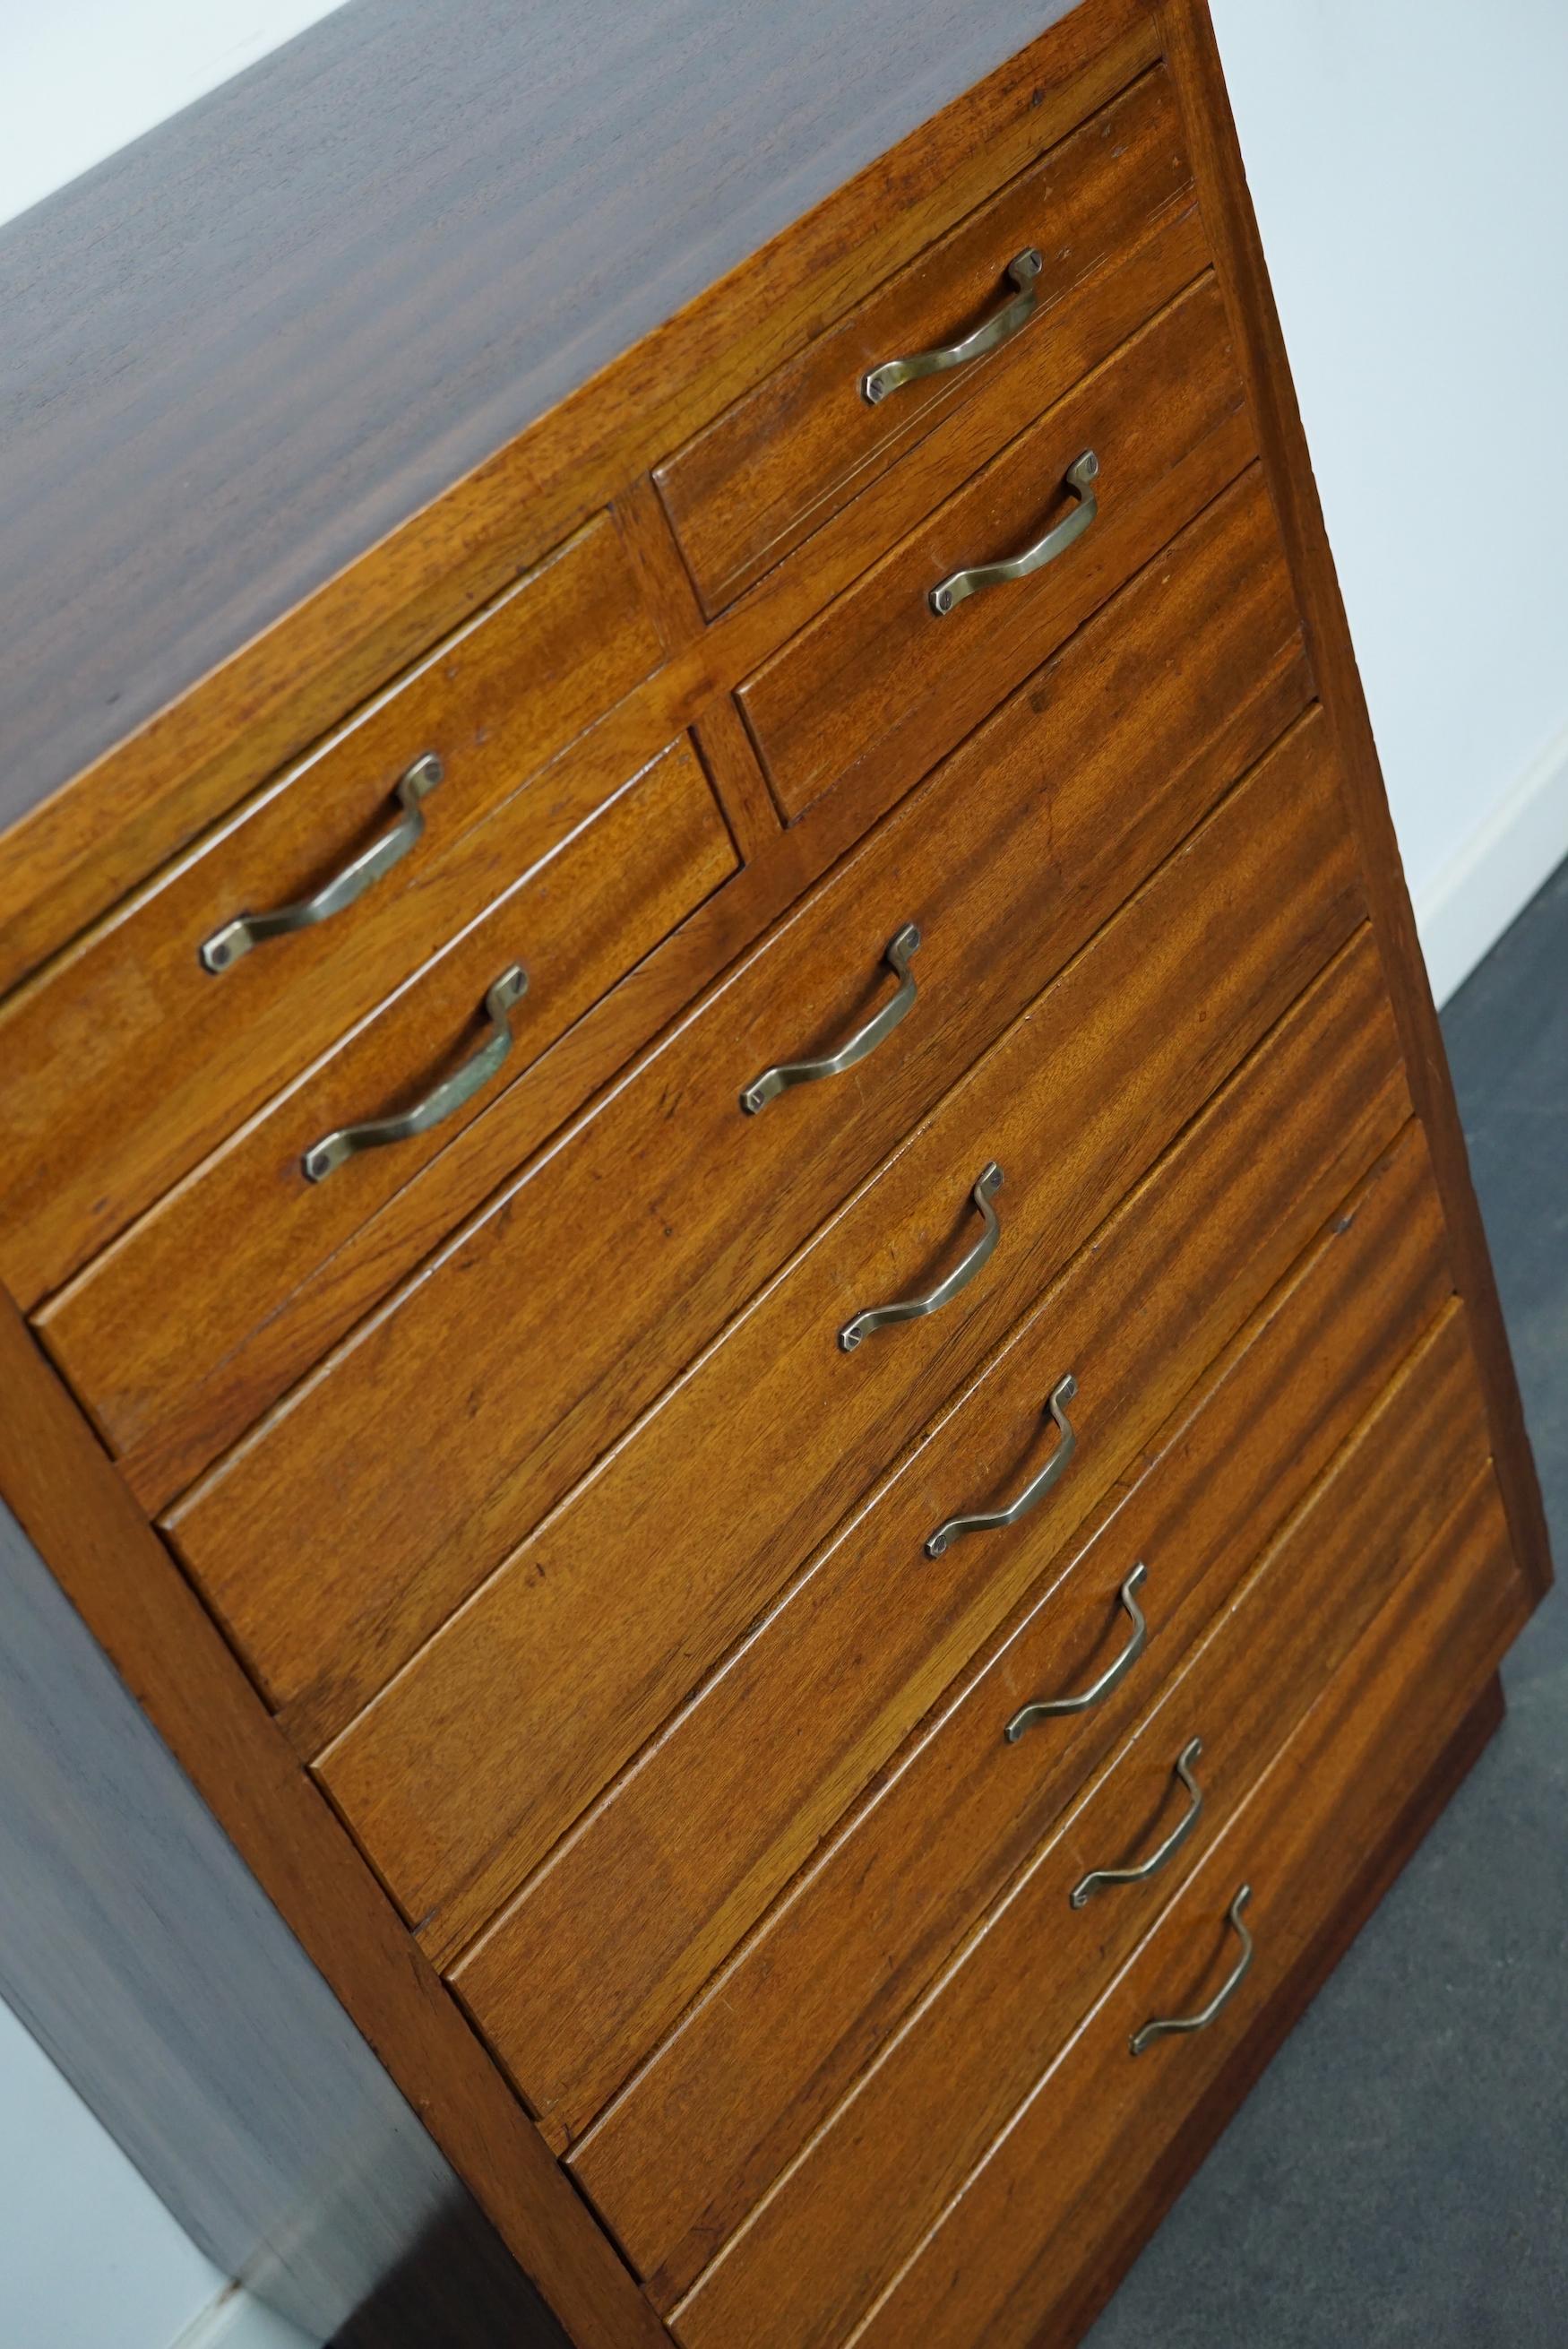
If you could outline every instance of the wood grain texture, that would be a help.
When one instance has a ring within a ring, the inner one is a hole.
[[[179,1464],[200,1466],[223,1436],[242,1433],[253,1396],[229,1369],[233,1357],[387,1201],[501,1089],[518,1084],[555,1039],[736,870],[736,850],[690,743],[673,745],[547,857],[524,871],[450,944],[160,1201],[37,1317],[46,1341],[132,1477],[155,1461],[160,1479]],[[422,1135],[348,1161],[320,1184],[306,1179],[303,1154],[314,1141],[347,1124],[403,1111],[479,1050],[489,1031],[485,991],[514,963],[528,972],[528,993],[510,1016],[514,1043],[495,1079],[463,1109]],[[205,1244],[214,1229],[230,1235],[222,1251]],[[485,855],[498,859],[503,844],[491,837]]]
[[[1307,630],[1313,661],[1346,770],[1349,802],[1418,1109],[1426,1122],[1449,1224],[1457,1274],[1482,1366],[1498,1478],[1519,1557],[1538,1596],[1552,1584],[1550,1538],[1439,1028],[1416,929],[1377,755],[1252,207],[1206,0],[1160,0],[1162,40],[1182,96],[1205,221],[1233,316],[1238,349]]]
[[[1512,1560],[1490,1464],[1369,1629],[1231,1826],[1211,1847],[1169,1909],[1035,2088],[855,2333],[871,2349],[900,2347],[917,2335],[943,2349],[1073,2340],[1057,2314],[1115,2226],[1120,2203],[1183,2122],[1357,1883],[1367,1850],[1411,1799],[1481,1692],[1529,1609],[1528,1586]],[[1253,1890],[1246,1919],[1257,1947],[1249,1978],[1212,2027],[1198,2036],[1161,2040],[1137,2060],[1128,2054],[1130,2034],[1152,2015],[1189,2013],[1218,1988],[1235,1961],[1236,1942],[1222,1920],[1241,1884]]]
[[[452,1977],[500,2054],[561,2135],[579,2131],[616,2081],[1023,1594],[1106,1497],[1208,1361],[1221,1350],[1398,1127],[1405,1099],[1375,1014],[1361,1031],[1349,1024],[1356,988],[1315,990],[1203,1114],[1022,1322],[983,1377],[935,1422],[666,1733],[546,1871],[463,1959]],[[998,1543],[955,1543],[944,1563],[923,1558],[923,1539],[956,1505],[1015,1488],[1040,1455],[1041,1398],[1068,1365],[1079,1371],[1081,1450],[1047,1509]],[[652,1850],[669,1857],[670,1933],[653,1917],[644,1936],[626,1926],[606,1947],[605,2000],[566,1980],[579,1927],[570,1903],[594,1846],[601,1863],[639,1868]],[[755,1707],[784,1722],[807,1706],[815,1737],[778,1756],[771,1786],[743,1768]],[[673,1782],[733,1869],[705,1871],[698,1852],[676,1855],[660,1793]],[[514,1936],[561,1991],[547,2025],[513,1954]],[[1268,1174],[1256,1163],[1267,1134],[1289,1135],[1288,1152]],[[1332,1065],[1312,1054],[1327,1038],[1365,1035]],[[568,1935],[551,1960],[541,1951],[548,1920]],[[1210,1215],[1215,1198],[1231,1204],[1226,1224]],[[889,1576],[890,1556],[909,1560],[906,1573]]]
[[[1062,519],[1075,502],[1061,485],[1068,468],[1088,449],[1100,456],[1096,493],[1105,517],[1139,505],[1169,474],[1206,456],[1232,473],[1251,446],[1217,286],[1206,275],[999,453],[970,481],[743,686],[738,698],[783,814],[791,821],[826,790],[861,772],[912,771],[954,743],[1101,599],[1117,579],[1115,539],[1094,524],[1055,564],[969,599],[944,619],[930,611],[928,591],[954,569],[1011,556]]]
[[[980,1911],[996,1896],[1057,1814],[1181,1670],[1189,1647],[1223,1615],[1246,1569],[1377,1398],[1417,1335],[1449,1296],[1437,1212],[1418,1131],[1409,1127],[1145,1450],[1078,1540],[1057,1553],[1022,1605],[786,1889],[780,1901],[572,2155],[572,2168],[666,2309],[804,2145]],[[1088,1686],[1127,1638],[1117,1593],[1134,1559],[1148,1564],[1146,1656],[1113,1695],[1092,1712],[1040,1724],[1016,1750],[1003,1744],[999,1728],[1031,1697]],[[592,1936],[602,1904],[591,1898],[567,1928],[559,1909],[569,1881],[583,1885],[583,1848],[542,1876],[540,1890],[562,1945]],[[525,2002],[544,2010],[542,1986],[527,1974],[529,1957],[546,1942],[542,1920],[531,1938],[511,1937]],[[667,1799],[691,1804],[696,1773],[670,1785],[677,1754],[664,1747],[644,1775],[663,1777]],[[636,1883],[624,1830],[613,1858]],[[724,2095],[719,2084],[745,2077],[745,2099]],[[784,1740],[764,1730],[759,1766]],[[908,2207],[913,2175],[886,2217]],[[867,2242],[884,2220],[866,2218]]]
[[[1107,703],[1097,658],[1119,657],[1088,631],[1045,684],[1062,696],[1061,726],[1031,740],[1034,693],[980,731],[926,792],[912,798],[600,1104],[541,1157],[169,1516],[176,1542],[306,1742],[339,1729],[750,1293],[1037,991],[1140,876],[1159,830],[1141,815],[1109,828],[1081,867],[1040,857],[1036,843],[1049,822],[1059,744],[1074,749],[1065,697],[1105,713],[1106,739],[1089,782],[1109,777],[1141,730],[1133,709]],[[750,1119],[738,1112],[740,1089],[772,1061],[849,1033],[889,990],[882,947],[911,918],[922,925],[918,1008],[872,1059],[844,1082],[799,1088]],[[438,1357],[471,1400],[468,1444],[454,1453],[424,1399],[405,1403],[398,1386]],[[585,1266],[614,1252],[618,1279],[593,1317],[578,1312]],[[407,1476],[387,1478],[397,1451],[366,1435],[365,1413],[399,1416]],[[506,1372],[532,1331],[540,1347],[526,1396]],[[1153,574],[1149,593],[1186,605],[1176,569]],[[1226,738],[1222,690],[1209,717],[1222,758],[1240,747]],[[421,1470],[421,1441],[439,1448],[438,1474]],[[345,1481],[342,1461],[357,1453],[364,1477]],[[329,1534],[324,1506],[341,1511],[342,1535]],[[552,1342],[570,1321],[573,1347]]]
[[[1013,0],[980,0],[955,28],[949,12],[873,0],[824,27],[815,8],[717,16],[711,0],[660,0],[656,9],[527,12],[467,0],[436,51],[416,0],[336,16],[177,124],[164,152],[135,148],[10,233],[5,248],[11,336],[30,423],[12,442],[3,501],[16,594],[5,606],[7,859],[0,867],[0,987],[10,983],[692,432],[1138,74],[1156,52],[1144,0],[1046,0],[1024,28]]]
[[[257,1105],[480,913],[502,883],[539,861],[625,780],[590,756],[568,761],[521,791],[552,755],[655,665],[660,647],[614,525],[602,517],[452,644],[71,949],[0,1009],[0,1049],[8,1079],[0,1098],[0,1263],[14,1294],[26,1304],[66,1277]],[[291,904],[312,893],[402,816],[393,789],[408,766],[428,752],[441,758],[446,776],[419,808],[425,829],[410,851],[349,908],[318,926],[263,943],[216,975],[199,960],[201,944],[236,915]]]
[[[421,2119],[573,2341],[587,2349],[624,2349],[667,2340],[664,2328],[567,2181],[278,1730],[32,1338],[13,1302],[0,1290],[0,1495],[151,1722],[380,2061],[409,2095]]]
[[[1066,382],[1058,311],[1068,292],[1137,241],[1152,217],[1182,199],[1191,187],[1174,96],[1163,69],[1153,70],[815,340],[797,358],[733,406],[656,471],[655,478],[707,612],[716,612],[848,501],[929,429],[936,410],[1006,377],[1037,387],[1053,375]],[[1044,264],[1033,288],[1036,305],[1022,336],[985,363],[910,381],[879,406],[861,396],[865,371],[887,358],[954,342],[1013,295],[1004,269],[1022,249],[1036,249]]]
[[[1453,1447],[1435,1477],[1424,1473],[1449,1429],[1476,1418],[1480,1398],[1460,1309],[1455,1306],[1249,1575],[1120,1751],[1036,1852],[835,2113],[680,2304],[674,2326],[695,2348],[742,2339],[766,2349],[841,2342],[896,2274],[1001,2126],[1050,2064],[1252,1788],[1369,1621],[1439,1531],[1473,1475],[1473,1461]],[[1069,1908],[1070,1892],[1092,1868],[1120,1866],[1158,1846],[1188,1805],[1173,1761],[1201,1732],[1202,1828],[1150,1885],[1108,1888],[1080,1913]],[[989,1732],[999,1742],[1001,1691]]]
[[[0,1867],[5,1889],[0,1994],[215,2267],[313,2335],[376,2349],[429,2349],[409,2317],[410,2284],[439,2241],[448,2302],[442,2349],[492,2349],[497,2337],[525,2349],[567,2349],[563,2335],[143,1713],[9,1512],[0,1504]]]

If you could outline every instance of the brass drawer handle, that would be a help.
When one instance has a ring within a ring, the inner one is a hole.
[[[747,1114],[753,1114],[787,1089],[843,1072],[868,1056],[901,1023],[916,1001],[916,982],[910,974],[907,964],[921,944],[921,933],[914,924],[905,924],[889,939],[882,958],[900,982],[897,991],[870,1021],[830,1055],[775,1065],[760,1074],[740,1093],[740,1106]]]
[[[527,973],[515,965],[500,976],[484,996],[482,1009],[493,1027],[491,1035],[461,1067],[436,1086],[411,1109],[400,1114],[355,1124],[330,1133],[304,1153],[303,1169],[309,1181],[319,1182],[355,1154],[418,1135],[448,1119],[487,1083],[506,1060],[513,1040],[509,1014],[527,991]]]
[[[1071,1908],[1081,1909],[1098,1889],[1109,1886],[1142,1883],[1158,1874],[1188,1839],[1196,1826],[1203,1808],[1203,1795],[1191,1767],[1202,1752],[1201,1738],[1192,1738],[1174,1764],[1174,1775],[1190,1795],[1189,1807],[1178,1825],[1149,1857],[1138,1865],[1126,1868],[1096,1869],[1086,1875],[1069,1895]]]
[[[1058,1429],[1061,1441],[1045,1467],[1013,1502],[998,1511],[958,1515],[941,1525],[924,1543],[925,1555],[932,1559],[942,1556],[953,1539],[963,1535],[1009,1526],[1035,1507],[1063,1475],[1076,1451],[1077,1436],[1067,1416],[1066,1406],[1078,1394],[1076,1377],[1070,1372],[1061,1379],[1048,1398],[1047,1412]]]
[[[425,821],[420,802],[442,781],[445,771],[438,757],[427,753],[415,761],[399,780],[393,795],[403,812],[399,820],[311,897],[263,913],[240,915],[226,923],[201,946],[200,959],[209,973],[221,974],[261,941],[315,926],[348,907],[409,852],[422,835]]]
[[[853,1317],[840,1331],[839,1341],[842,1351],[851,1352],[874,1330],[895,1323],[924,1318],[946,1305],[972,1281],[993,1255],[1000,1236],[1000,1223],[992,1203],[1003,1182],[1002,1169],[992,1161],[982,1170],[970,1195],[984,1222],[982,1235],[952,1272],[924,1295],[865,1310]]]
[[[1141,1561],[1135,1565],[1119,1588],[1119,1602],[1133,1626],[1128,1643],[1102,1675],[1087,1689],[1075,1695],[1053,1700],[1036,1700],[1019,1710],[1006,1724],[1004,1734],[1007,1743],[1016,1742],[1035,1722],[1043,1718],[1073,1715],[1094,1708],[1114,1691],[1143,1652],[1147,1640],[1147,1623],[1135,1594],[1146,1578],[1146,1567]]]
[[[1130,2038],[1130,2054],[1139,2055],[1159,2036],[1202,2031],[1213,2023],[1236,1992],[1250,1968],[1253,1958],[1253,1939],[1242,1920],[1242,1913],[1251,1897],[1251,1887],[1245,1884],[1238,1889],[1227,1913],[1227,1922],[1242,1941],[1242,1953],[1230,1976],[1208,2004],[1194,2015],[1152,2019],[1141,2026]]]
[[[932,611],[938,616],[947,616],[957,604],[984,588],[1025,577],[1048,565],[1086,532],[1097,517],[1098,503],[1092,486],[1099,474],[1099,461],[1094,450],[1086,451],[1068,469],[1064,482],[1076,500],[1073,512],[1017,556],[957,571],[931,589],[928,599]]]
[[[1039,251],[1030,248],[1020,253],[1006,265],[1006,275],[1016,290],[968,336],[948,346],[887,361],[871,369],[862,378],[861,390],[866,402],[875,405],[904,383],[971,364],[1012,340],[1034,313],[1037,298],[1036,285],[1043,265]]]

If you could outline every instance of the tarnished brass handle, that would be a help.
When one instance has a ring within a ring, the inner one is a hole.
[[[940,1557],[953,1539],[964,1535],[1010,1526],[1035,1507],[1063,1475],[1076,1451],[1077,1436],[1067,1416],[1066,1405],[1078,1394],[1076,1376],[1069,1372],[1059,1381],[1048,1398],[1047,1411],[1057,1426],[1061,1439],[1050,1460],[1012,1503],[996,1511],[961,1514],[944,1522],[928,1538],[923,1546],[928,1558]]]
[[[1039,252],[1030,247],[1017,254],[1007,265],[1006,274],[1016,291],[969,335],[953,344],[884,362],[870,370],[862,378],[861,390],[866,402],[875,405],[904,383],[968,365],[990,354],[1014,337],[1034,314],[1037,298],[1036,285],[1043,265]]]
[[[787,1089],[843,1072],[867,1057],[896,1028],[913,1008],[916,999],[916,983],[909,972],[908,963],[922,943],[918,926],[906,923],[889,940],[882,958],[900,982],[899,989],[870,1021],[830,1055],[774,1065],[764,1071],[739,1094],[742,1111],[752,1115]]]
[[[1004,1735],[1008,1743],[1016,1742],[1037,1720],[1077,1714],[1094,1708],[1114,1691],[1142,1653],[1147,1640],[1147,1622],[1135,1595],[1147,1576],[1145,1565],[1140,1560],[1125,1578],[1119,1594],[1119,1602],[1133,1626],[1128,1643],[1104,1673],[1084,1691],[1068,1697],[1032,1702],[1015,1713],[1006,1725]]]
[[[513,1040],[509,1014],[527,991],[527,973],[516,965],[501,974],[486,993],[482,1008],[493,1029],[488,1040],[459,1069],[431,1090],[418,1104],[401,1114],[351,1125],[326,1134],[304,1154],[303,1169],[309,1181],[319,1182],[356,1154],[415,1137],[447,1120],[485,1085],[506,1060]]]
[[[1092,487],[1100,469],[1094,450],[1087,450],[1068,469],[1064,482],[1076,500],[1074,511],[1016,556],[957,571],[929,590],[929,607],[938,616],[946,616],[959,602],[986,587],[1025,577],[1047,566],[1081,537],[1097,517],[1098,504]]]
[[[412,850],[423,833],[425,821],[420,802],[443,781],[444,770],[440,759],[428,752],[413,763],[399,780],[393,795],[403,812],[399,821],[341,869],[335,877],[312,896],[270,911],[242,914],[228,921],[201,945],[199,957],[208,972],[220,975],[263,940],[316,926],[349,906]]]
[[[863,1338],[888,1325],[926,1317],[947,1304],[974,1279],[994,1253],[1000,1236],[1000,1224],[992,1202],[1003,1184],[1003,1171],[995,1161],[984,1167],[970,1195],[985,1226],[981,1236],[953,1271],[924,1295],[865,1310],[853,1317],[840,1331],[839,1343],[844,1352],[854,1351]]]
[[[1250,1969],[1253,1955],[1253,1939],[1242,1920],[1242,1913],[1251,1899],[1251,1887],[1245,1884],[1238,1889],[1227,1913],[1227,1922],[1242,1942],[1242,1952],[1230,1976],[1205,2007],[1192,2015],[1151,2019],[1132,2034],[1130,2044],[1131,2055],[1138,2056],[1160,2036],[1202,2031],[1213,2023],[1233,1997]]]
[[[1096,1891],[1106,1887],[1146,1882],[1160,1872],[1174,1856],[1194,1830],[1203,1808],[1203,1795],[1191,1768],[1202,1752],[1201,1739],[1193,1737],[1176,1759],[1173,1774],[1189,1794],[1189,1807],[1173,1830],[1142,1863],[1126,1868],[1096,1869],[1086,1875],[1069,1894],[1070,1907],[1081,1909]]]

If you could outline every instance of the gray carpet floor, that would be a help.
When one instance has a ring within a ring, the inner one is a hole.
[[[1152,2240],[1088,2339],[1099,2349],[1568,2349],[1568,1590],[1550,1597],[1504,1667],[1510,1713],[1501,1733]],[[1568,1580],[1568,865],[1563,866],[1452,1002],[1443,1021],[1561,1568]]]

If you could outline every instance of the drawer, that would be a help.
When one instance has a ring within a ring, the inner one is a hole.
[[[1156,499],[1171,474],[1236,471],[1250,452],[1251,435],[1221,295],[1208,272],[1077,388],[1047,410],[739,688],[737,696],[782,814],[792,822],[828,788],[851,778],[859,790],[901,774],[911,781],[964,735],[1119,583],[1122,543],[1143,501]],[[938,617],[930,600],[940,583],[1066,539],[1069,523],[1079,533],[1027,574],[979,588]],[[1099,477],[1074,489],[1067,476],[1087,451],[1098,458]]]
[[[1208,1375],[1146,1447],[1082,1544],[1060,1550],[1024,1605],[790,1884],[778,1906],[571,2157],[573,2171],[666,2308],[828,2116],[974,1919],[996,1897],[1068,1800],[1173,1674],[1266,1543],[1379,1394],[1449,1292],[1439,1216],[1419,1132],[1409,1126]],[[534,1930],[513,1930],[507,1951],[521,1989],[507,2004],[516,2044],[524,2016],[541,2046],[600,1990],[596,1979],[573,1994],[568,1953],[625,1946],[635,1926],[608,1917],[607,1863],[626,1911],[664,1890],[662,1842],[634,1850],[628,1811],[654,1834],[648,1785],[624,1806],[617,1837],[588,1835],[540,1880]],[[1133,1667],[1093,1708],[1041,1723],[1013,1745],[997,1732],[1031,1696],[1092,1687],[1126,1648],[1130,1626],[1118,1593],[1136,1560],[1148,1565],[1139,1593],[1149,1644]],[[645,1768],[673,1805],[729,1774],[712,1723],[703,1749],[677,1728]],[[750,1854],[744,1833],[697,1807],[692,1826],[719,1844],[706,1870],[714,1890],[732,1885]],[[755,1782],[767,1785],[787,1737],[797,1714],[756,1710],[751,1740]],[[807,1652],[795,1671],[775,1660],[773,1690],[795,1683],[804,1713],[819,1686],[820,1660]],[[744,2102],[716,2091],[739,2075],[748,2082]],[[807,1807],[804,1830],[826,1826],[819,1806]]]
[[[526,1071],[562,1031],[737,868],[737,855],[718,804],[690,746],[683,738],[627,783],[579,830],[541,860],[531,864],[526,792],[510,800],[454,851],[493,876],[518,874],[459,936],[143,1216],[42,1312],[38,1323],[52,1352],[89,1407],[104,1437],[135,1471],[154,1451],[162,1459],[210,1444],[220,1410],[244,1427],[245,1392],[234,1371],[247,1340],[426,1160]],[[476,1063],[491,1073],[436,1123],[391,1145],[361,1152],[310,1180],[306,1154],[325,1135],[407,1112],[439,1086],[462,1093]],[[490,992],[513,968],[524,972],[527,993],[492,1017]],[[207,1245],[214,1230],[229,1236],[221,1250]]]
[[[687,1521],[678,1475],[686,1450],[677,1441],[612,1492],[606,1506],[559,1509],[318,1764],[318,1773],[407,1915],[419,1922],[468,1885],[465,1910],[480,1922],[768,1600],[779,1576],[758,1572],[756,1545],[731,1549],[723,1522]],[[1062,1183],[1082,1183],[1082,1222],[1090,1228],[1122,1190],[1120,1164],[1193,1112],[1346,936],[1359,911],[1323,720],[1314,712],[1264,761],[1058,983],[1047,990],[936,1113],[922,1151],[973,1177],[1000,1134],[1050,1264],[1054,1124],[1039,1110],[1060,1095],[1100,1133]],[[986,1394],[985,1466],[954,1455],[930,1525],[997,1485],[1022,1482],[1042,1454],[1040,1389],[1076,1368],[1085,1394],[1085,1449],[1106,1407],[1132,1415],[1144,1406],[1139,1376],[1119,1361],[1111,1405],[1109,1361],[1041,1362],[1031,1344],[1016,1352],[1005,1400]],[[808,1476],[836,1416],[833,1396],[860,1366],[835,1343],[844,1312],[871,1300],[844,1288],[819,1320],[815,1426],[808,1437]],[[704,1449],[744,1444],[753,1493],[768,1486],[775,1437],[751,1422],[733,1435],[722,1423],[697,1437]],[[865,1534],[880,1554],[919,1558],[922,1537],[876,1513]],[[1205,956],[1210,977],[1184,1025],[1171,1009],[1183,979]],[[981,1574],[973,1557],[959,1573],[963,1584]],[[598,1481],[638,1448],[635,1437]],[[924,1506],[931,1474],[915,1480]],[[1140,1135],[1140,1110],[1157,1123]]]
[[[1264,2045],[1275,2031],[1268,2012],[1276,1992],[1290,2008],[1313,1983],[1318,1953],[1340,1909],[1354,1910],[1373,1857],[1413,1832],[1423,1789],[1529,1612],[1529,1597],[1513,1558],[1490,1466],[1356,1648],[1233,1825],[1208,1847],[1202,1863],[1067,2046],[1026,2096],[854,2338],[867,2349],[967,2349],[1073,2340],[1106,2292],[1105,2249],[1125,2241],[1126,2212],[1147,2203],[1147,2181],[1210,2085],[1254,2026]],[[1153,2019],[1200,2013],[1234,1980],[1235,1987],[1207,2030],[1156,2039],[1132,2058],[1131,2039]],[[1226,1916],[1243,1886],[1252,1963],[1235,1981],[1242,1946]],[[676,2337],[694,2345],[717,2337],[694,2304],[676,2318]]]
[[[1482,1405],[1461,1311],[1455,1304],[1301,1506],[1122,1750],[977,1926],[961,1953],[682,2303],[677,2332],[693,2345],[744,2341],[758,2349],[838,2342],[890,2282],[975,2160],[1246,1795],[1403,1575],[1416,1564],[1476,1474],[1475,1455],[1444,1442],[1453,1427],[1480,1426]],[[1008,1674],[961,1726],[995,1746],[1018,1693],[1040,1685]],[[1126,1867],[1166,1844],[1186,1821],[1187,1834],[1150,1881],[1089,1885],[1096,1871]],[[1026,1769],[1027,1739],[1050,1744],[1050,1723],[1027,1730],[1006,1758]],[[1164,1591],[1161,1557],[1150,1555],[1146,1602],[1152,1613]],[[771,2052],[759,2038],[748,2070],[769,2067]]]
[[[1162,64],[1126,89],[719,417],[654,475],[706,610],[714,615],[842,506],[927,430],[938,411],[1006,374],[1021,419],[1038,410],[1040,375],[1058,365],[1057,310],[1083,281],[1124,261],[1162,213],[1193,197],[1176,94]],[[966,345],[974,354],[933,371],[878,379],[874,399],[864,390],[867,376],[894,358]]]
[[[304,1744],[337,1730],[493,1568],[1128,895],[1176,828],[1301,706],[1301,644],[1254,473],[1207,524],[1169,553],[844,863],[627,1076],[514,1181],[167,1519],[180,1551]],[[746,1116],[739,1092],[771,1062],[833,1046],[889,1000],[884,943],[911,920],[921,926],[914,1008],[849,1077],[797,1087]],[[1336,839],[1326,870],[1348,873],[1347,843]],[[1209,647],[1243,663],[1210,672]],[[1227,549],[1243,565],[1233,580],[1216,569]]]
[[[0,1270],[25,1307],[61,1281],[482,908],[500,876],[461,855],[464,833],[657,664],[661,652],[626,551],[611,519],[603,514],[388,691],[0,1007]],[[614,787],[585,767],[536,791],[530,863],[592,812],[594,792]],[[242,949],[236,917],[313,900],[355,868],[346,905],[325,919]],[[430,758],[442,769],[439,783],[418,795]],[[221,968],[203,968],[202,948],[228,956]]]

